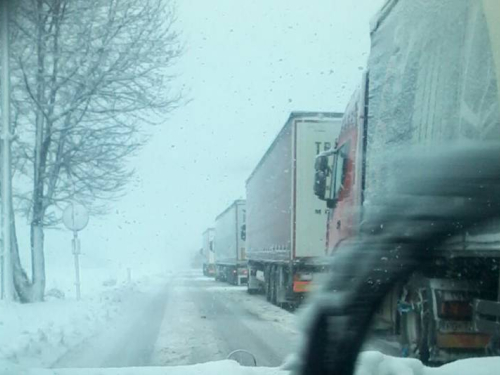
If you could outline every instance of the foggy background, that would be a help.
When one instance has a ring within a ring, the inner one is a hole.
[[[369,51],[369,21],[384,0],[316,0],[308,2],[297,0],[265,0],[243,1],[230,0],[198,1],[177,0],[177,27],[186,46],[185,52],[175,68],[178,86],[184,89],[189,103],[164,120],[162,125],[153,129],[151,142],[130,162],[137,172],[126,197],[117,202],[109,216],[91,217],[88,227],[80,233],[82,248],[82,294],[93,272],[125,277],[126,267],[132,267],[133,276],[186,266],[190,258],[201,246],[201,234],[232,201],[245,196],[245,181],[287,119],[291,111],[343,111],[355,87],[359,84]],[[47,288],[58,284],[58,279],[74,277],[71,243],[72,234],[65,230],[46,230]],[[25,266],[29,264],[29,227],[19,220],[19,240]]]

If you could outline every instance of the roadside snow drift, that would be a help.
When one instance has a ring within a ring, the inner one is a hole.
[[[113,285],[102,285],[99,291],[95,290],[95,294],[87,296],[80,301],[68,299],[49,299],[45,302],[26,304],[0,302],[0,361],[19,365],[23,367],[50,367],[62,356],[107,326],[119,315],[124,313],[128,304],[132,302],[147,289],[162,285],[158,280],[141,280],[136,282]],[[17,372],[6,372],[12,374],[17,374]]]
[[[55,370],[35,369],[24,369],[18,366],[0,362],[0,375],[8,374],[31,375],[133,375],[137,374],[146,375],[276,375],[287,375],[291,372],[279,368],[257,367],[244,367],[233,361],[226,360],[187,366],[157,367],[142,367],[95,369],[59,369]],[[430,368],[425,366],[418,360],[391,357],[378,352],[365,352],[360,355],[356,375],[490,375],[498,375],[500,367],[500,357],[476,358],[461,360],[436,368]]]
[[[474,358],[461,360],[435,368],[426,367],[417,359],[391,357],[375,351],[362,352],[358,360],[358,365],[356,375],[496,375],[500,373],[500,357],[478,358]]]

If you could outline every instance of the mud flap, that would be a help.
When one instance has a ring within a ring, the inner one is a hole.
[[[257,270],[258,269],[254,268],[249,267],[248,270],[248,274],[247,289],[248,293],[253,294],[258,292],[260,288],[260,283],[256,276]]]
[[[284,269],[284,268],[285,267],[279,266],[276,271],[277,283],[277,304],[284,304],[290,302],[287,298],[287,278]]]

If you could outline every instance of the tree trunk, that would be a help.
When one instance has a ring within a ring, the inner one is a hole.
[[[45,270],[44,247],[44,229],[41,221],[34,221],[31,224],[31,244],[32,266],[32,287],[31,302],[43,301],[45,289]]]
[[[22,266],[19,253],[19,248],[17,238],[17,233],[14,219],[11,221],[11,243],[13,267],[15,289],[18,300],[23,303],[42,301],[44,296],[45,282],[45,275],[43,249],[43,228],[37,227],[34,232],[32,223],[32,245],[33,281],[31,282]],[[42,242],[33,241],[33,233],[36,232],[36,236],[41,236]],[[33,248],[34,243],[38,245],[36,255]],[[14,213],[13,211],[11,216],[14,218]]]
[[[43,112],[45,107],[37,109],[35,117],[35,128],[34,169],[33,194],[33,209],[31,225],[31,248],[32,270],[32,286],[31,301],[43,301],[45,286],[45,280],[44,241],[43,221],[45,212],[44,201],[44,180],[46,160],[47,154],[44,148],[44,131],[45,121]],[[38,24],[37,43],[37,63],[38,69],[37,74],[36,99],[39,105],[45,105],[45,81],[44,77],[45,69],[45,43],[44,39],[45,33],[43,19],[43,0],[37,0],[37,7]]]
[[[19,250],[14,216],[11,216],[14,218],[11,222],[11,245],[13,268],[14,288],[15,286],[16,295],[20,302],[24,302],[23,303],[31,301],[32,290],[30,281],[27,275],[22,266],[19,254]],[[12,215],[14,214],[12,211]]]

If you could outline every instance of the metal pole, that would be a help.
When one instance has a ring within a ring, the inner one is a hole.
[[[9,0],[0,0],[0,28],[1,70],[1,107],[2,131],[0,136],[2,144],[2,206],[3,262],[2,283],[3,281],[3,298],[6,300],[14,300],[13,274],[11,244],[11,196],[12,192],[11,179],[11,143],[12,137],[10,119],[10,84],[9,53],[8,6]]]
[[[75,278],[76,296],[76,300],[80,300],[81,296],[80,289],[80,276],[79,263],[80,245],[77,231],[74,231],[74,237],[72,241],[75,269]]]

